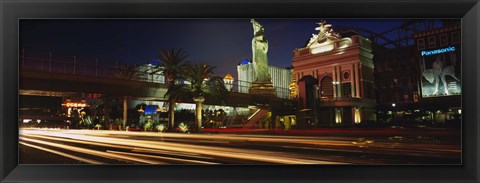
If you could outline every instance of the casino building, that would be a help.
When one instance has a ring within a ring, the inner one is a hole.
[[[452,21],[446,21],[440,26],[420,31],[416,31],[408,35],[408,39],[412,40],[412,44],[400,46],[393,48],[387,48],[380,46],[374,46],[375,81],[376,85],[377,101],[377,119],[382,122],[406,123],[410,123],[414,125],[429,124],[435,124],[459,127],[461,116],[461,47],[460,34],[461,30],[460,22]]]
[[[296,88],[298,95],[300,110],[297,115],[298,125],[318,127],[323,126],[348,126],[361,123],[372,122],[376,120],[376,113],[375,109],[376,105],[375,98],[373,70],[374,69],[372,49],[370,40],[353,32],[348,32],[341,35],[334,32],[325,21],[319,23],[319,26],[315,29],[320,31],[318,34],[313,34],[311,39],[305,47],[294,50],[293,57],[293,75],[296,76],[297,84]]]
[[[290,92],[288,88],[291,82],[291,70],[288,68],[282,68],[274,66],[268,66],[268,70],[271,77],[271,81],[274,87],[276,92],[276,96],[280,98],[288,98]],[[244,59],[237,67],[238,77],[238,81],[236,81],[238,89],[238,92],[243,93],[249,93],[249,89],[251,84],[254,80],[255,76],[253,65],[250,61]]]
[[[434,123],[439,123],[451,126],[460,126],[461,116],[461,95],[462,91],[461,56],[461,27],[460,22],[447,24],[440,28],[428,31],[415,33],[413,36],[416,41],[416,46],[417,52],[415,57],[419,64],[421,76],[420,80],[420,105],[425,112],[431,117],[428,119]]]

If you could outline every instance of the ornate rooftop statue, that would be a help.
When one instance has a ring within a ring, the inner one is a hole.
[[[266,38],[264,36],[264,27],[256,21],[253,19],[251,19],[252,27],[253,25],[254,35],[252,41],[252,52],[254,71],[256,78],[253,82],[260,83],[271,83],[271,79],[268,70],[268,60],[267,56],[268,50],[268,42]]]
[[[319,33],[317,34],[312,34],[312,36],[307,46],[308,47],[313,46],[311,45],[322,43],[326,41],[331,41],[340,39],[341,37],[338,33],[334,32],[335,31],[331,28],[331,24],[327,24],[325,20],[323,20],[317,23],[319,26],[314,29],[319,31]]]

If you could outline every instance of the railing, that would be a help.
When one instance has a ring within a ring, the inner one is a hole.
[[[234,80],[233,84],[231,86],[231,92],[241,93],[245,93],[248,94],[249,92],[250,87],[252,83],[252,82],[243,81],[239,80]],[[276,97],[281,98],[289,98],[290,90],[291,89],[287,88],[275,86],[274,88],[275,88]],[[228,89],[228,86],[227,87]]]
[[[107,78],[119,78],[118,76],[122,69],[129,65],[125,64],[115,63],[113,67],[111,66],[104,66],[99,64],[98,60],[95,60],[95,63],[85,63],[77,62],[76,58],[72,61],[69,62],[65,61],[54,61],[51,59],[40,58],[30,57],[24,57],[20,56],[20,61],[19,65],[21,70],[36,71],[52,73],[59,73],[75,75],[91,76]],[[139,75],[148,77],[137,77],[135,80],[144,81],[149,81],[153,80],[147,76],[152,75],[147,72],[140,72]]]
[[[118,75],[122,70],[130,65],[117,63],[111,64],[114,66],[108,66],[100,65],[99,61],[95,60],[93,64],[91,63],[84,63],[78,62],[78,59],[74,57],[72,61],[55,61],[50,58],[46,58],[26,57],[20,56],[20,61],[19,65],[21,70],[36,71],[54,73],[58,73],[76,75],[91,76],[107,78],[119,78]],[[234,80],[233,84],[230,85],[231,89],[230,90],[231,92],[240,93],[249,93],[249,89],[252,83],[245,81]],[[154,81],[152,74],[147,71],[142,72],[138,71],[140,76],[134,80],[149,82],[158,82],[165,83],[165,78],[161,81]],[[288,88],[276,87],[275,88],[276,97],[281,98],[289,98],[290,91]],[[230,87],[226,84],[228,89]]]
[[[333,97],[329,98],[320,98],[320,101],[324,102],[328,102],[343,101],[360,101],[361,99],[362,98],[350,97]]]

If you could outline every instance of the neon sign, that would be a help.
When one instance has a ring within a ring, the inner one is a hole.
[[[62,104],[62,106],[69,107],[79,107],[84,108],[89,106],[85,103],[79,102],[81,103],[75,102],[66,102]]]
[[[425,56],[437,54],[448,52],[452,52],[455,51],[455,47],[451,46],[450,46],[446,48],[437,49],[435,50],[425,51],[421,51],[421,56]]]

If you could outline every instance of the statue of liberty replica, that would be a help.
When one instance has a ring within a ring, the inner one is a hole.
[[[252,18],[251,21],[254,31],[252,42],[252,54],[254,70],[254,74],[255,78],[249,90],[249,94],[260,95],[271,95],[275,96],[275,90],[273,86],[269,72],[268,65],[268,60],[267,56],[268,50],[268,42],[264,35],[264,27]]]

